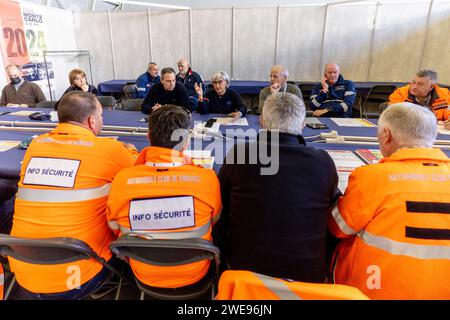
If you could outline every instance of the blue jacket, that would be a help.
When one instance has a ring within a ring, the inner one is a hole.
[[[144,99],[147,95],[151,87],[155,84],[160,82],[160,76],[153,77],[147,72],[145,72],[137,78],[136,82],[136,86],[137,90],[135,95],[134,98],[140,99]]]
[[[356,98],[356,94],[355,87],[352,81],[346,80],[340,74],[337,82],[332,85],[329,85],[328,92],[322,92],[322,87],[321,83],[318,83],[311,92],[310,101],[310,106],[313,111],[320,109],[328,109],[329,111],[322,116],[327,117],[352,117],[352,107]]]
[[[196,83],[201,85],[204,92],[206,91],[205,88],[202,77],[196,72],[195,72],[191,70],[193,69],[189,68],[186,76],[183,80],[179,72],[176,76],[176,81],[177,81],[183,84],[186,88],[188,92],[189,97],[193,96],[198,97],[198,96],[195,91],[194,84]]]

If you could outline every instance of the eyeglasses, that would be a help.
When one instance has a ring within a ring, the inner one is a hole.
[[[213,81],[212,83],[213,85],[217,84],[221,84],[225,81],[223,80],[219,80],[217,81]]]

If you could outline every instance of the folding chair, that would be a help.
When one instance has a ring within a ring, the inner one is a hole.
[[[312,116],[313,111],[311,109],[309,103],[310,103],[310,99],[311,93],[313,89],[315,86],[315,84],[309,84],[301,83],[298,85],[301,91],[305,106],[307,116]]]
[[[218,277],[220,258],[220,250],[209,241],[200,238],[178,239],[148,239],[130,235],[125,235],[110,243],[110,250],[123,260],[133,259],[143,263],[160,266],[174,266],[186,264],[208,259],[213,261],[210,266],[210,270],[205,277],[195,284],[178,288],[164,288],[148,286],[140,281],[135,277],[136,284],[141,292],[141,300],[144,299],[145,294],[157,299],[178,300],[193,299],[201,297],[211,290],[211,299],[215,294],[215,284]]]
[[[123,86],[123,91],[127,99],[132,99],[137,90],[135,84],[127,84]]]
[[[122,282],[122,275],[104,259],[96,254],[90,246],[83,241],[78,239],[63,237],[40,239],[14,237],[6,234],[0,234],[0,255],[5,257],[9,256],[20,261],[32,264],[46,265],[61,264],[87,259],[94,259],[100,263],[104,267],[108,269],[115,275],[119,277],[118,291],[115,298],[118,299]],[[15,278],[13,278],[9,287],[5,295],[6,300],[15,282]],[[110,290],[98,298],[100,298],[113,290]]]
[[[97,97],[99,101],[103,108],[114,109],[115,109],[116,101],[116,99],[112,96],[99,96]]]
[[[141,111],[141,107],[144,100],[145,99],[128,99],[122,102],[122,110],[129,111]]]
[[[276,278],[248,271],[238,270],[227,270],[222,275],[219,281],[218,290],[218,294],[215,299],[218,300],[368,300],[368,297],[355,287],[334,284],[312,283],[302,282]]]
[[[50,108],[54,109],[55,106],[58,101],[42,101],[37,104],[36,103],[36,108]]]
[[[381,112],[380,107],[381,104],[388,101],[390,94],[396,90],[396,85],[376,85],[371,88],[366,96],[362,98],[363,102],[362,102],[360,107],[361,111],[361,116],[366,118],[371,117],[378,118]]]

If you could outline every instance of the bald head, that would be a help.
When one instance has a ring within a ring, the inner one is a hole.
[[[270,80],[272,84],[278,83],[281,86],[285,85],[287,81],[289,74],[289,73],[285,66],[278,64],[280,65],[275,65],[271,68],[270,75]]]
[[[181,58],[178,62],[178,69],[181,74],[184,75],[186,74],[190,66],[190,65],[187,59],[185,58]]]
[[[20,67],[13,64],[9,64],[11,65],[6,66],[5,70],[9,77],[12,82],[13,80],[11,79],[21,79],[22,75],[21,74],[21,69]]]
[[[95,95],[87,92],[77,92],[73,91],[66,94],[62,97],[58,106],[58,118],[60,123],[75,123],[87,127],[96,135],[100,133],[103,124],[101,115],[102,113],[102,107]]]
[[[334,84],[338,80],[340,73],[340,67],[335,63],[327,63],[324,68],[324,74],[330,84]]]

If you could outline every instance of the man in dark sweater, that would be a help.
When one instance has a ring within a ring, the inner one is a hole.
[[[160,83],[153,85],[147,95],[142,104],[141,111],[144,113],[148,114],[166,104],[170,104],[183,107],[191,111],[189,104],[187,90],[183,84],[176,81],[175,71],[171,68],[164,68],[161,72],[161,79]]]
[[[305,123],[305,107],[302,100],[290,93],[274,93],[265,100],[261,122],[262,129],[257,141],[246,142],[244,146],[235,145],[227,156],[219,174],[219,179],[221,184],[223,207],[221,218],[214,229],[213,239],[220,248],[226,265],[231,269],[243,269],[275,277],[287,278],[308,282],[324,282],[326,277],[326,241],[327,221],[331,206],[338,195],[338,178],[334,162],[325,151],[307,147],[301,134]],[[270,149],[270,161],[261,156]]]

